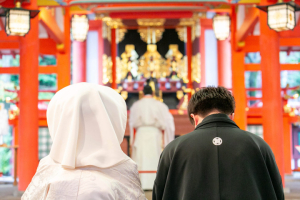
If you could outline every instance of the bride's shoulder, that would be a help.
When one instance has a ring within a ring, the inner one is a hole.
[[[136,172],[137,174],[138,170],[137,165],[132,159],[129,159],[125,161],[114,167],[114,169],[124,170],[128,172],[130,171],[135,173]]]

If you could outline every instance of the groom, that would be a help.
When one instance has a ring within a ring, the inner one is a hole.
[[[188,134],[180,137],[173,141],[166,147],[161,155],[153,191],[153,200],[194,200],[198,199],[209,200],[284,200],[284,196],[281,177],[278,170],[272,150],[264,140],[254,134],[241,130],[232,120],[234,115],[235,101],[230,91],[222,87],[207,87],[201,89],[192,96],[188,106],[188,111],[191,123],[195,126],[195,130]]]

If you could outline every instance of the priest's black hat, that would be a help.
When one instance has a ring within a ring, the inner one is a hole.
[[[148,85],[145,85],[143,91],[144,95],[152,95],[153,93],[153,91],[150,85],[146,84]]]

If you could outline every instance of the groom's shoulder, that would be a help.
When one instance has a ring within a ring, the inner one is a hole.
[[[195,130],[193,131],[183,135],[181,135],[177,137],[171,142],[166,146],[164,151],[172,151],[187,145],[188,146],[189,141],[194,140],[196,135],[199,131],[197,130]]]

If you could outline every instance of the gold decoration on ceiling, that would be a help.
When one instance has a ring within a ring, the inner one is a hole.
[[[102,23],[102,38],[107,39],[111,42],[111,29],[114,28],[116,29],[116,42],[118,43],[122,41],[123,41],[125,34],[127,31],[127,29],[121,28],[119,27],[123,27],[122,19],[116,18],[118,19],[113,19],[108,16],[109,15],[103,14],[96,14],[95,20],[101,20],[105,23]]]
[[[138,29],[138,31],[142,40],[148,44],[155,44],[162,39],[162,35],[164,31],[164,28],[141,28],[143,29]]]
[[[137,19],[137,21],[138,25],[144,27],[137,30],[140,34],[142,40],[148,44],[155,44],[159,41],[161,40],[164,29],[162,26],[164,25],[165,21],[165,19],[155,18],[157,19]],[[149,28],[144,28],[147,27]]]
[[[127,29],[121,28],[120,29],[116,29],[117,33],[117,36],[116,40],[117,38],[117,43],[119,43],[123,41],[125,36],[125,34],[127,31]]]
[[[105,39],[109,39],[107,40],[111,42],[111,28],[115,28],[114,25],[119,24],[121,26],[123,26],[123,24],[121,24],[119,19],[114,22],[109,19],[112,19],[108,17],[104,17],[102,18],[101,19],[106,23],[102,23],[102,38]],[[127,31],[127,29],[121,28],[117,28],[116,31],[116,42],[118,43],[122,41],[123,41],[125,34]],[[100,19],[100,18],[96,18],[99,19]]]
[[[207,14],[199,12],[201,13],[194,13],[193,17],[191,18],[184,18],[180,19],[179,26],[182,26],[177,28],[176,29],[176,30],[178,34],[180,40],[184,42],[186,42],[187,39],[186,34],[186,26],[191,26],[192,30],[192,40],[193,42],[196,37],[200,37],[201,33],[200,17],[201,18],[206,18],[206,15]]]
[[[137,22],[139,26],[163,26],[166,20],[164,19],[158,18],[154,18],[156,19],[137,19]]]

